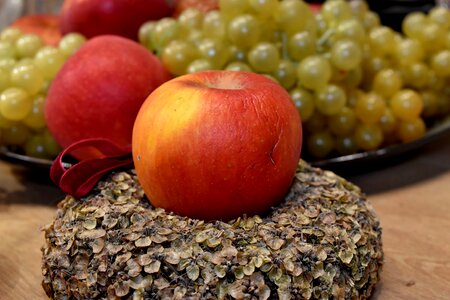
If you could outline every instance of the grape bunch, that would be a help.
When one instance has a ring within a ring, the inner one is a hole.
[[[60,40],[58,47],[45,45],[40,36],[34,34],[24,33],[18,28],[8,27],[0,31],[0,146],[4,146],[15,152],[23,153],[29,156],[40,158],[54,158],[61,149],[47,129],[44,114],[44,108],[47,91],[53,79],[68,57],[84,43],[85,38],[78,34],[68,34]]]
[[[423,136],[430,122],[448,114],[450,110],[450,89],[447,83],[450,76],[450,11],[441,7],[435,7],[427,14],[420,12],[411,13],[404,20],[402,34],[380,24],[379,16],[368,8],[365,1],[327,0],[316,13],[302,0],[219,0],[219,9],[204,13],[192,8],[186,9],[176,18],[165,18],[145,23],[140,29],[139,40],[147,48],[158,55],[169,71],[176,76],[199,71],[216,69],[252,71],[269,76],[288,90],[302,118],[306,149],[309,154],[318,159],[373,150],[395,143],[410,142]]]

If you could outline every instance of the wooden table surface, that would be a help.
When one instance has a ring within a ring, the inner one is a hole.
[[[357,184],[366,192],[380,219],[383,229],[383,243],[385,254],[385,262],[381,280],[372,299],[450,299],[450,137],[423,148],[413,156],[383,167],[360,174],[344,176],[348,179]],[[46,299],[40,284],[41,280],[40,262],[41,256],[40,249],[44,241],[40,227],[50,222],[54,216],[56,203],[63,195],[50,182],[46,171],[40,171],[0,160],[0,299]]]

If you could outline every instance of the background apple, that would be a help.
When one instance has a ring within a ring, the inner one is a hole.
[[[140,183],[152,204],[185,216],[209,220],[214,219],[228,220],[243,215],[262,214],[282,200],[289,188],[300,157],[302,133],[299,115],[286,90],[268,77],[248,72],[224,71],[205,71],[178,77],[165,83],[151,93],[139,111],[133,130],[133,158]]]
[[[74,32],[82,33],[86,38],[106,34],[111,34],[118,35],[132,39],[137,40],[139,28],[143,23],[149,20],[156,20],[171,15],[174,9],[174,1],[164,0],[65,0],[60,13],[60,28],[63,34]]]
[[[131,139],[133,123],[141,105],[149,94],[157,87],[170,78],[168,73],[157,58],[142,46],[131,40],[116,36],[99,36],[88,41],[72,56],[66,62],[53,81],[49,91],[45,105],[45,115],[48,127],[50,131],[61,146],[65,147],[78,140],[86,138],[101,137],[108,138],[122,146],[127,146],[131,144]]]
[[[56,46],[61,38],[61,33],[59,29],[58,20],[58,16],[52,15],[27,15],[19,18],[9,25],[12,27],[15,27],[26,33],[31,33],[39,35],[43,40],[46,44]]]

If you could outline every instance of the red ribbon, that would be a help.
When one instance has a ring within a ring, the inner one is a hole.
[[[92,138],[78,141],[63,150],[57,157],[52,165],[50,172],[50,176],[53,182],[60,187],[62,191],[77,198],[83,197],[89,193],[103,176],[114,169],[123,168],[133,168],[133,163],[131,151],[131,147],[124,148],[117,145],[110,140],[102,138]],[[67,167],[68,164],[63,160],[78,150],[87,150],[92,149],[98,150],[92,156],[83,159]]]

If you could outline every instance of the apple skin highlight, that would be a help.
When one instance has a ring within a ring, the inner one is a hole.
[[[182,76],[171,80],[157,88],[147,99],[139,111],[133,130],[133,157],[139,180],[146,194],[153,205],[184,216],[208,220],[228,220],[244,215],[263,214],[281,201],[290,187],[300,156],[302,136],[300,117],[287,92],[271,79],[262,75],[246,72],[222,71],[205,71]]]

